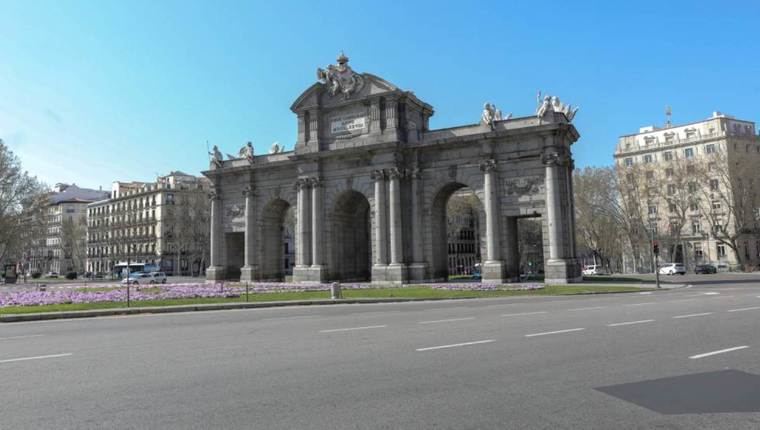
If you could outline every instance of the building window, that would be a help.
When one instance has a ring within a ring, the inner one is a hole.
[[[674,213],[675,213],[677,208],[675,204],[674,203],[670,203],[669,206],[669,212]]]
[[[694,234],[695,235],[700,233],[701,231],[701,225],[698,221],[694,221],[693,223],[692,221],[692,234]]]
[[[694,255],[697,260],[701,260],[704,256],[703,253],[702,244],[698,242],[693,244],[694,248]]]
[[[684,156],[686,159],[690,159],[694,157],[694,149],[692,148],[685,148],[684,151]]]
[[[624,158],[624,165],[627,167],[631,167],[633,164],[633,158],[628,157],[630,158]]]
[[[665,161],[670,161],[673,159],[673,155],[671,151],[668,151],[663,153],[663,157]]]
[[[667,168],[665,172],[666,172],[666,176],[667,178],[671,178],[672,177],[674,172],[672,168]]]
[[[668,195],[672,195],[676,193],[675,192],[676,188],[674,184],[668,184],[667,187],[667,193]]]
[[[689,193],[695,193],[697,190],[697,184],[693,182],[690,182],[688,185],[688,189]]]
[[[716,248],[717,248],[717,253],[718,257],[726,257],[726,250],[725,245],[719,244],[718,244]]]
[[[709,163],[708,164],[708,171],[714,171],[716,168],[716,164],[715,162],[711,162]]]
[[[719,190],[719,183],[717,179],[711,179],[709,182],[710,189],[711,191],[715,191]]]
[[[715,145],[713,144],[707,144],[709,145],[705,145],[705,151],[707,154],[711,154],[716,152],[715,149]]]
[[[647,171],[645,174],[646,179],[649,180],[653,180],[654,178],[654,172],[652,171]]]
[[[721,203],[718,201],[713,201],[712,204],[712,209],[716,210],[721,209]]]
[[[694,212],[698,211],[698,206],[695,202],[691,202],[693,203],[690,203],[689,207],[692,212]]]
[[[695,166],[691,165],[688,165],[686,168],[686,170],[687,174],[691,175],[695,174]]]
[[[651,205],[649,206],[648,207],[648,214],[652,215],[657,213],[657,206]]]
[[[648,155],[644,155],[644,163],[652,163],[653,161],[653,156],[650,154],[646,154]]]
[[[634,181],[634,177],[633,174],[629,173],[627,174],[626,175],[626,180],[627,182],[632,183]]]

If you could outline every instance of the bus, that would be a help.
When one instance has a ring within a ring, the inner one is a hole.
[[[147,263],[129,262],[129,273],[142,272],[154,272],[159,271],[159,265]],[[113,274],[120,279],[126,277],[127,273],[127,262],[119,262],[113,266]]]

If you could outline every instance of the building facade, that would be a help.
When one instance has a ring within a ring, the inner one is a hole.
[[[488,103],[483,110],[480,123],[436,130],[428,128],[433,109],[414,94],[371,74],[354,72],[343,55],[336,63],[318,71],[319,81],[307,89],[290,107],[297,117],[298,136],[294,151],[284,152],[274,146],[269,154],[255,156],[242,148],[240,158],[224,160],[216,149],[206,175],[213,183],[211,214],[211,263],[207,271],[207,279],[282,280],[281,227],[288,208],[295,210],[295,282],[367,280],[376,283],[406,283],[447,279],[449,273],[446,209],[450,196],[466,186],[475,193],[482,209],[482,282],[499,283],[519,278],[518,218],[535,217],[542,219],[546,282],[571,283],[580,279],[580,268],[575,257],[571,145],[580,137],[571,122],[575,111],[548,96],[533,115],[505,119]]]
[[[193,176],[180,172],[172,172],[168,175],[159,177],[156,182],[113,182],[111,198],[89,204],[87,208],[87,269],[94,273],[109,274],[120,271],[127,263],[147,265],[172,275],[197,275],[202,273],[207,263],[209,205],[208,200],[209,182],[206,178]]]
[[[630,235],[624,245],[627,271],[649,271],[653,267],[651,249],[655,243],[660,250],[661,261],[683,262],[691,270],[695,264],[710,263],[729,268],[753,268],[760,264],[760,211],[760,201],[757,190],[760,184],[757,168],[760,164],[760,142],[754,123],[715,112],[709,119],[686,124],[662,127],[642,127],[638,133],[620,137],[614,156],[620,185],[621,202],[632,220],[638,220],[640,227],[639,235]]]
[[[43,274],[53,272],[64,275],[68,272],[81,272],[85,271],[86,247],[86,214],[87,204],[105,198],[110,194],[106,191],[81,188],[74,184],[70,185],[58,183],[48,197],[49,202],[43,213],[43,234],[38,238],[32,238],[33,247],[25,254],[29,273],[37,272]]]

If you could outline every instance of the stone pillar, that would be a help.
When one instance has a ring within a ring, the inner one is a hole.
[[[322,199],[323,188],[322,182],[318,177],[310,178],[311,192],[311,264],[309,272],[308,280],[315,282],[322,282],[326,280],[326,270],[324,265],[323,256],[324,243],[323,238],[323,223],[322,218],[323,214]]]
[[[498,180],[496,169],[496,161],[491,158],[480,163],[480,167],[484,177],[484,203],[486,219],[486,260],[482,265],[482,282],[489,283],[502,283],[505,281],[504,264],[501,257],[499,238],[499,203],[497,194]]]
[[[296,181],[297,194],[296,245],[296,268],[302,268],[311,266],[311,224],[310,201],[310,189],[308,180],[305,178],[301,178]]]
[[[390,266],[388,272],[388,280],[393,282],[402,283],[406,278],[406,265],[404,264],[403,247],[403,236],[401,206],[401,180],[405,173],[403,169],[394,168],[389,170],[389,197],[390,205],[389,216],[390,238]]]
[[[210,265],[206,271],[206,278],[213,281],[225,279],[225,262],[223,262],[221,256],[223,235],[222,216],[222,203],[219,189],[213,189],[210,194],[211,203],[210,214]]]
[[[377,134],[381,132],[381,121],[380,102],[380,98],[376,98],[371,101],[369,112],[370,129],[370,133]]]
[[[423,192],[421,172],[417,167],[410,174],[411,183],[412,211],[412,224],[411,228],[412,236],[412,262],[409,266],[408,272],[410,280],[424,280],[426,276],[427,265],[424,260],[424,248],[423,250],[424,241],[422,219],[421,219],[423,200]]]
[[[572,207],[571,196],[566,195],[569,189],[566,180],[572,180],[567,177],[567,172],[569,164],[569,156],[561,149],[552,148],[543,153],[542,160],[545,166],[545,197],[549,250],[549,259],[545,261],[545,283],[567,283],[577,281],[581,279],[577,262],[571,252],[569,252],[572,243],[569,242],[572,231],[568,231],[572,227],[572,214],[568,212]],[[563,204],[566,210],[563,212]]]
[[[243,192],[245,199],[245,207],[244,212],[245,222],[244,245],[244,265],[241,269],[241,281],[251,281],[255,280],[258,274],[258,267],[256,263],[255,242],[255,229],[256,227],[254,201],[254,191],[252,186],[248,186]]]
[[[372,178],[374,182],[374,232],[375,252],[374,261],[372,269],[372,282],[384,282],[386,279],[388,260],[386,204],[386,173],[382,170],[376,170],[372,172]]]

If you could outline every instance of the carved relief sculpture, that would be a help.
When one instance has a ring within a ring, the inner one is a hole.
[[[364,83],[362,76],[354,72],[348,64],[349,59],[342,52],[337,59],[337,64],[333,65],[328,65],[326,69],[317,68],[317,78],[319,82],[328,86],[329,92],[333,97],[338,93],[342,93],[345,99],[351,98],[352,93],[359,91],[363,87]]]

